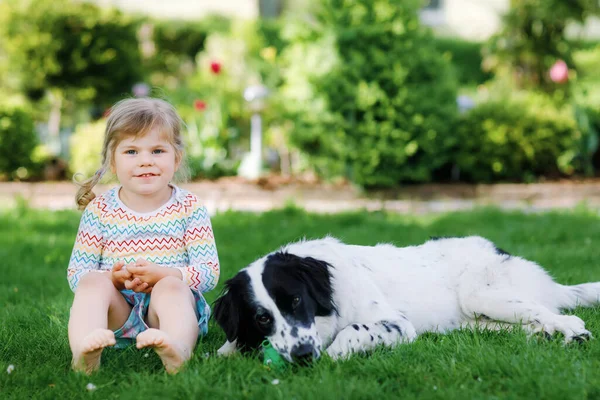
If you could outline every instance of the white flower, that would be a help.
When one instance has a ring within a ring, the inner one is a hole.
[[[15,369],[14,364],[13,366],[12,364],[8,366],[7,371],[8,374],[12,374],[10,373]]]
[[[271,383],[274,385],[278,385],[280,381],[278,379],[274,379]]]
[[[92,391],[96,390],[96,386],[92,383],[88,383],[86,386],[86,388],[88,391]]]

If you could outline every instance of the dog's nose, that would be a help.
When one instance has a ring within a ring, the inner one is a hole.
[[[311,361],[315,355],[314,347],[310,344],[305,343],[293,347],[291,353],[292,358],[296,362],[307,362]]]

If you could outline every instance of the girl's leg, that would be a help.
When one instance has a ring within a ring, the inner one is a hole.
[[[161,359],[168,373],[176,373],[185,362],[190,359],[199,334],[198,319],[194,297],[188,286],[182,280],[172,277],[167,277],[160,280],[152,289],[147,321],[150,328],[137,336],[137,348],[153,347]]]
[[[100,357],[103,349],[116,343],[113,331],[121,327],[127,320],[132,307],[126,301],[105,273],[91,272],[83,276],[76,290],[74,300],[71,309],[68,330],[70,346],[73,356],[72,366],[74,370],[84,372],[89,374],[98,368],[100,364]]]

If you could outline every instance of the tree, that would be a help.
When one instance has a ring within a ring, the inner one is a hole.
[[[385,0],[324,0],[317,3],[313,18],[301,27],[287,26],[294,36],[285,51],[286,67],[284,82],[281,91],[287,109],[294,114],[295,128],[291,138],[309,157],[322,175],[345,175],[355,183],[365,186],[394,186],[401,182],[425,182],[431,180],[434,172],[448,162],[453,141],[450,128],[457,114],[456,99],[457,83],[449,62],[436,48],[430,31],[421,26],[418,17],[419,2],[415,0],[392,2]]]
[[[509,74],[517,86],[523,88],[541,88],[549,93],[558,87],[551,81],[548,72],[549,68],[558,60],[563,60],[571,68],[575,67],[571,54],[575,44],[566,35],[566,29],[569,23],[583,23],[588,17],[600,14],[600,3],[596,0],[511,0],[509,12],[504,18],[504,25],[501,31],[490,39],[484,51],[485,55],[484,66],[498,74]]]
[[[49,97],[52,107],[49,123],[50,133],[57,136],[60,125],[60,116],[66,101],[106,106],[131,90],[132,85],[142,78],[141,58],[136,33],[138,21],[130,19],[114,9],[101,9],[91,3],[67,0],[28,0],[22,1],[8,0],[0,4],[0,36],[11,67],[11,73],[18,77],[20,87],[34,103]]]

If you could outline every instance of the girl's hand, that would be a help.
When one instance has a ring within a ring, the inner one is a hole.
[[[124,283],[125,288],[131,290],[135,292],[150,293],[152,290],[152,286],[145,282],[142,282],[140,278],[133,278],[133,276],[131,277],[134,279],[126,280]]]
[[[132,278],[131,272],[125,267],[125,263],[122,261],[116,261],[113,265],[111,272],[111,279],[116,289],[120,291],[126,288],[125,282]]]
[[[135,264],[130,264],[127,268],[134,278],[134,283],[137,279],[142,284],[147,284],[150,291],[156,283],[165,277],[172,276],[182,279],[181,272],[174,268],[163,267],[150,262],[143,258],[139,258]]]

